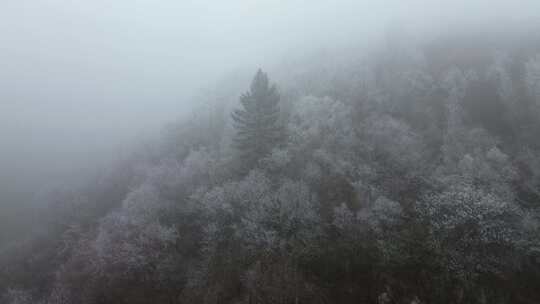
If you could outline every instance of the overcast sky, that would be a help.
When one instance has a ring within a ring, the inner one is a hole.
[[[24,0],[0,0],[0,194],[10,191],[29,193],[51,180],[57,181],[95,167],[95,161],[115,157],[119,147],[157,129],[165,122],[186,112],[193,100],[191,96],[201,87],[207,86],[229,71],[239,68],[265,67],[287,56],[298,56],[313,49],[352,44],[382,32],[388,25],[397,24],[427,31],[443,31],[449,27],[466,29],[472,26],[503,27],[536,22],[540,17],[540,1],[435,1],[286,0]]]

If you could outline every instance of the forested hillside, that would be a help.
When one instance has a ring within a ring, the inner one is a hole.
[[[540,58],[540,44],[526,35],[495,39],[480,37],[441,37],[423,41],[392,39],[371,47],[323,53],[262,70],[234,74],[201,96],[191,118],[164,127],[163,136],[84,188],[54,193],[42,198],[44,207],[38,215],[40,229],[29,238],[0,247],[0,304],[46,303],[50,304],[193,303],[223,304],[389,303],[540,303]]]

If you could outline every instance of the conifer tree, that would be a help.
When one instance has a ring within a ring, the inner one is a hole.
[[[275,85],[270,84],[267,74],[259,69],[251,83],[250,90],[240,97],[240,101],[242,108],[233,111],[232,116],[236,132],[236,136],[234,140],[235,147],[240,151],[242,162],[246,167],[250,168],[261,158],[269,154],[274,147],[279,144],[282,138],[282,129],[279,122],[279,117],[280,111],[279,106],[280,96]]]

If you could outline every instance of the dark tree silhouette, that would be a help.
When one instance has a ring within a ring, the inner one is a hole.
[[[275,85],[270,84],[267,74],[259,69],[251,83],[250,90],[241,96],[240,100],[242,108],[233,111],[232,116],[237,133],[234,139],[234,144],[241,154],[242,162],[244,166],[250,168],[262,157],[270,153],[273,148],[281,141],[283,132],[279,122],[279,117],[280,111],[279,106],[280,96]]]

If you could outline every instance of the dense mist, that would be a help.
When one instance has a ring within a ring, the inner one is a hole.
[[[96,168],[126,152],[126,148],[158,130],[164,123],[182,115],[192,106],[194,94],[235,70],[274,65],[284,59],[300,57],[322,49],[334,49],[368,42],[389,29],[408,28],[418,33],[478,30],[496,32],[514,27],[526,28],[537,22],[539,5],[532,1],[511,5],[500,1],[454,2],[443,5],[416,0],[405,4],[400,1],[312,1],[183,1],[64,1],[58,0],[16,1],[8,0],[1,3],[0,18],[0,92],[1,184],[2,201],[15,199],[11,195],[23,195],[26,201],[36,189],[91,173]]]
[[[0,4],[0,303],[347,303],[536,303],[540,296],[533,286],[540,281],[540,117],[540,1],[496,1],[232,0],[109,0],[3,0]]]
[[[297,54],[308,52],[312,46],[319,47],[358,40],[359,35],[373,30],[375,16],[355,20],[362,7],[350,2],[336,6],[331,3],[294,1],[286,4],[273,1],[134,1],[10,1],[2,1],[0,12],[0,133],[2,152],[0,156],[0,189],[2,205],[30,200],[37,189],[54,186],[95,173],[96,166],[104,166],[108,161],[123,156],[133,143],[138,143],[161,128],[165,122],[182,116],[195,102],[192,97],[202,88],[209,87],[226,74],[235,70],[269,65],[291,51]]]

